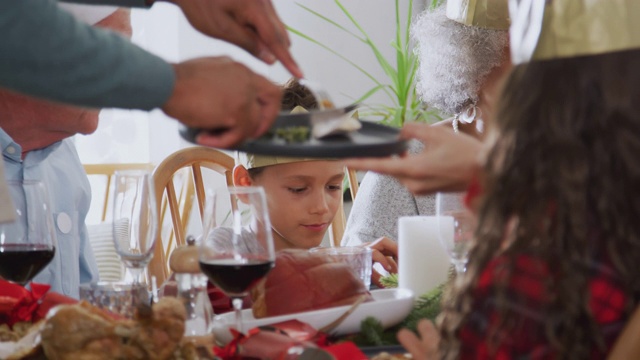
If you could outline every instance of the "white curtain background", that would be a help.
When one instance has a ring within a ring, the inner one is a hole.
[[[158,163],[169,154],[181,148],[192,146],[178,137],[178,122],[167,117],[159,110],[148,112],[107,109],[101,113],[99,128],[93,135],[76,137],[77,148],[83,163]],[[235,46],[206,37],[193,30],[178,8],[167,3],[158,2],[149,10],[132,10],[133,42],[150,51],[172,62],[180,61],[202,56],[228,56],[245,64],[255,71],[278,83],[288,81],[289,75],[281,65],[267,66]],[[324,43],[358,64],[380,80],[384,77],[384,73],[367,46],[301,8],[297,3],[311,8],[353,31],[358,31],[342,13],[334,1],[302,0],[272,0],[281,19],[288,25]],[[352,102],[374,86],[373,82],[350,65],[324,49],[291,33],[292,52],[308,79],[315,80],[325,86],[337,105],[345,105]],[[395,51],[390,45],[395,37],[395,0],[341,0],[346,7],[370,36],[391,63],[395,62]],[[406,17],[409,0],[400,0],[403,23],[407,21]],[[414,5],[414,16],[425,7],[425,0],[415,0]],[[386,102],[384,96],[378,95],[372,102]],[[88,219],[89,224],[96,219]]]

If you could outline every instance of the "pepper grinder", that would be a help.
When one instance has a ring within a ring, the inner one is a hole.
[[[185,326],[185,336],[201,336],[209,334],[210,327],[212,323],[214,313],[207,292],[207,286],[208,278],[200,270],[198,249],[194,236],[188,236],[186,240],[187,244],[176,248],[171,254],[169,264],[171,269],[175,274],[175,278],[177,285],[177,297],[184,302],[187,314],[187,320]]]

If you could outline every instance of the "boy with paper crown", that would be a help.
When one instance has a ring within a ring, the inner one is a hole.
[[[345,171],[344,165],[339,161],[324,159],[291,158],[238,153],[236,166],[233,171],[233,181],[235,186],[262,186],[265,192],[272,229],[275,251],[294,248],[307,249],[319,246],[338,209],[342,196],[342,182]],[[223,313],[232,310],[231,301],[225,294],[209,283],[209,296],[215,313]],[[244,308],[251,307],[250,296],[244,298]],[[214,235],[213,241],[222,248],[228,246],[225,242],[218,243]]]
[[[265,189],[273,231],[275,251],[287,248],[311,248],[320,244],[339,207],[342,196],[342,182],[345,173],[344,164],[340,161],[328,159],[315,159],[258,155],[238,152],[233,175],[234,186],[261,186]],[[283,87],[283,98],[280,110],[294,113],[306,112],[318,107],[313,94],[295,79],[290,79]]]
[[[276,250],[288,248],[300,248],[307,249],[319,246],[339,207],[342,196],[342,182],[345,171],[344,163],[335,159],[318,159],[268,156],[244,153],[238,153],[237,164],[233,173],[234,185],[239,186],[263,186],[266,193]],[[318,107],[313,94],[295,79],[291,79],[283,87],[282,111],[289,111],[293,113],[304,112]],[[378,262],[388,271],[396,273],[397,245],[388,238],[362,244],[372,248],[374,262]],[[379,286],[379,275],[375,271],[371,280]]]
[[[242,152],[238,152],[235,167],[233,171],[233,182],[235,186],[262,186],[265,191],[276,251],[287,249],[309,249],[320,245],[324,236],[337,212],[343,195],[342,181],[345,175],[344,162],[334,159],[302,158],[260,155]],[[318,108],[313,94],[295,79],[291,79],[283,87],[283,97],[281,110],[295,113],[304,112]],[[378,262],[390,272],[397,272],[397,246],[393,241],[386,240],[362,245],[373,248],[372,258],[374,262]],[[216,314],[232,310],[229,299],[218,290],[210,286],[209,295]],[[244,308],[250,303],[245,300]],[[378,278],[371,278],[376,282]]]
[[[406,330],[398,334],[399,340],[419,359],[436,357],[453,358],[486,358],[567,359],[606,358],[640,299],[640,283],[637,272],[640,255],[640,170],[640,53],[640,3],[635,0],[536,0],[510,2],[512,58],[516,66],[504,89],[484,171],[484,191],[480,212],[476,247],[472,250],[466,276],[459,282],[439,319],[441,341],[432,325],[423,321],[419,326],[421,341]]]
[[[265,190],[273,231],[275,250],[289,248],[302,248],[306,249],[319,246],[339,207],[342,196],[342,182],[345,171],[343,163],[336,160],[281,157],[238,153],[238,165],[234,168],[233,177],[235,186],[262,186]]]

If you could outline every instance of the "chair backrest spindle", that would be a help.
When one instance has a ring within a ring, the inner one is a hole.
[[[329,235],[330,237],[330,243],[332,247],[339,247],[343,236],[345,231],[346,223],[346,217],[344,209],[344,202],[342,198],[337,212],[331,224]],[[347,169],[347,179],[352,199],[354,201],[356,196],[359,186],[357,178],[357,174],[355,170]]]
[[[158,212],[163,214],[162,220],[167,214],[171,218],[172,228],[167,241],[163,242],[161,228],[158,232],[154,257],[149,265],[149,276],[155,276],[159,284],[163,283],[169,275],[168,260],[171,251],[176,247],[186,244],[186,233],[189,223],[194,197],[197,202],[201,220],[203,216],[205,200],[204,179],[202,169],[204,168],[212,170],[224,176],[227,186],[232,185],[232,171],[235,164],[233,157],[215,149],[203,147],[192,147],[177,151],[166,158],[154,169],[153,176],[157,203],[162,204],[166,193],[166,207]],[[182,183],[182,190],[180,194],[176,194],[174,176],[183,169],[187,169],[187,176]]]

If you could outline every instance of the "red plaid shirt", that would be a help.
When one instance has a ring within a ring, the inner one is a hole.
[[[507,278],[506,259],[499,257],[490,262],[480,277],[474,298],[473,310],[469,318],[459,333],[462,348],[460,359],[558,359],[545,334],[546,315],[542,310],[551,298],[542,285],[553,274],[548,264],[530,256],[522,255],[517,258],[511,278]],[[589,284],[589,307],[594,317],[601,327],[607,347],[604,352],[594,345],[592,349],[592,358],[603,358],[609,350],[623,327],[627,316],[625,309],[627,299],[618,281],[617,275],[611,266],[604,263],[595,263],[588,266],[591,273]],[[510,315],[508,321],[501,327],[501,321],[496,302],[497,289],[507,289],[505,304],[501,304],[501,308],[506,309]]]

